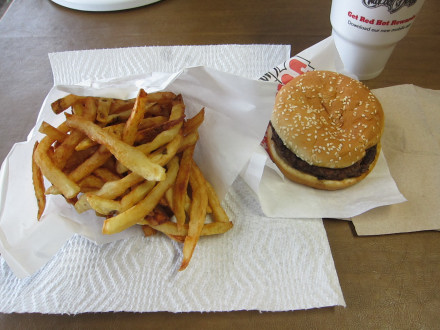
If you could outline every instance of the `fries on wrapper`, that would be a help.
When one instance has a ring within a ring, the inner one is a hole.
[[[43,215],[46,202],[46,194],[62,194],[68,203],[72,203],[79,214],[92,209],[98,215],[106,218],[101,231],[105,234],[114,234],[136,225],[141,225],[146,236],[154,235],[158,231],[179,242],[183,242],[183,257],[181,271],[188,266],[200,236],[224,233],[232,228],[232,223],[223,209],[213,188],[203,175],[193,158],[195,146],[199,138],[198,130],[204,119],[204,108],[192,118],[185,119],[185,106],[182,96],[169,92],[147,93],[142,88],[135,99],[126,100],[96,97],[86,97],[70,94],[53,102],[52,109],[55,114],[67,117],[57,128],[44,121],[39,130],[46,136],[35,144],[32,160],[33,183],[38,205],[38,220]],[[43,176],[50,182],[51,186],[45,188]]]

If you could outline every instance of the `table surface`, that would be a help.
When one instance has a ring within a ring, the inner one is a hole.
[[[53,84],[47,53],[61,51],[153,45],[254,44],[291,44],[293,55],[329,36],[331,32],[329,17],[331,1],[317,0],[275,0],[271,1],[217,0],[165,0],[146,7],[117,12],[97,13],[74,11],[55,4],[48,0],[14,0],[0,21],[0,109],[2,116],[0,123],[0,161],[5,158],[13,143],[24,140],[34,124],[42,102]],[[97,327],[116,328],[135,327],[168,328],[223,328],[227,327],[280,329],[284,328],[429,329],[439,328],[440,320],[440,232],[423,232],[358,238],[350,222],[326,219],[324,223],[347,307],[333,307],[302,311],[260,313],[256,311],[241,311],[225,313],[188,313],[182,314],[162,313],[124,313],[64,315],[18,314],[0,314],[0,328],[56,328],[60,327],[85,328]],[[440,49],[440,1],[427,1],[407,37],[399,43],[383,73],[377,78],[365,82],[371,89],[407,83],[431,89],[440,89],[440,70],[438,64]],[[13,115],[17,111],[23,112],[20,116]]]

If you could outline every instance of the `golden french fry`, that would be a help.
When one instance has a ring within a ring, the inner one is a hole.
[[[117,124],[104,127],[102,128],[107,132],[108,132],[113,135],[114,135],[119,138],[122,134],[125,124],[126,123],[121,123]],[[86,136],[74,149],[78,151],[87,149],[93,146],[98,144],[97,142],[93,141],[88,137]]]
[[[102,167],[95,169],[93,172],[93,174],[102,179],[104,182],[115,181],[120,179],[120,177],[112,171],[107,168],[103,167]]]
[[[131,112],[129,117],[125,123],[122,134],[122,141],[132,146],[136,140],[137,135],[139,126],[144,116],[147,109],[146,107],[147,103],[147,93],[142,89],[139,90],[134,106]],[[119,163],[117,165],[117,173],[124,173],[127,169],[126,167]]]
[[[77,130],[72,130],[67,138],[62,142],[60,146],[56,148],[53,158],[54,163],[61,169],[65,166],[66,162],[77,148],[77,146],[83,139],[85,137],[83,133]],[[84,105],[81,116],[90,121],[94,121],[96,117],[96,111],[97,113],[96,104],[94,98],[87,97],[83,99],[84,101]]]
[[[165,179],[165,171],[163,167],[154,163],[144,154],[139,150],[123,142],[112,135],[106,132],[100,127],[95,124],[80,117],[72,115],[67,117],[67,125],[71,127],[79,130],[93,140],[97,141],[108,149],[115,157],[119,161],[127,168],[148,180],[160,181]]]
[[[139,131],[164,123],[167,121],[168,121],[168,117],[164,116],[156,116],[152,117],[143,118],[138,127]]]
[[[107,116],[106,121],[103,123],[105,124],[125,122],[130,116],[132,111],[131,109],[120,112],[114,113],[113,113]]]
[[[110,199],[115,199],[121,196],[131,187],[145,180],[140,176],[135,173],[131,173],[118,180],[106,182],[101,188],[93,193],[95,195],[103,198]],[[82,195],[75,204],[75,208],[78,213],[84,212],[90,209],[91,207],[87,200],[86,196]]]
[[[192,191],[192,203],[190,209],[188,233],[185,239],[183,249],[183,259],[179,271],[185,270],[190,261],[199,238],[206,218],[206,211],[208,203],[205,180],[198,166],[193,162],[191,169],[189,181]]]
[[[71,106],[73,114],[83,116],[83,115],[85,111],[85,106],[83,102],[84,98],[82,98],[82,99],[75,103]]]
[[[166,192],[165,196],[166,200],[168,206],[173,210],[173,187],[172,187]],[[191,202],[190,198],[187,192],[186,194],[184,204],[184,208],[186,213],[189,214],[189,213]],[[207,213],[212,213],[211,209],[210,208],[208,204]]]
[[[135,101],[135,99],[121,100],[123,99],[112,99],[112,103],[110,109],[110,114],[115,114],[119,113],[124,112],[127,110],[131,111],[132,107],[133,108]]]
[[[130,116],[125,124],[124,129],[122,135],[122,141],[132,146],[136,138],[137,130],[138,132],[138,127],[144,116],[146,109],[147,97],[147,93],[142,89],[140,89],[133,108],[131,112]]]
[[[115,199],[119,197],[125,193],[128,189],[135,185],[140,183],[140,182],[144,181],[144,178],[140,176],[135,173],[131,173],[118,180],[107,182],[103,186],[96,194],[102,197],[111,199]]]
[[[72,130],[70,133],[63,141],[59,146],[57,146],[52,156],[52,160],[57,168],[63,169],[66,164],[68,160],[73,154],[77,145],[84,137],[83,133],[77,130]]]
[[[40,132],[50,137],[50,138],[59,142],[63,142],[64,140],[67,136],[67,134],[59,129],[51,125],[44,121],[43,121],[40,126],[39,131]]]
[[[73,152],[69,159],[67,160],[65,165],[62,169],[64,173],[70,173],[98,151],[99,147],[98,145],[94,146],[86,149]]]
[[[109,115],[111,106],[112,104],[112,100],[108,98],[99,98],[98,101],[97,111],[96,118],[97,121],[102,123],[106,123],[108,115]]]
[[[84,99],[84,97],[79,96],[71,94],[59,99],[51,104],[52,109],[55,114],[58,114],[64,111],[70,107],[75,103],[80,100]]]
[[[205,110],[203,107],[198,113],[198,114],[193,117],[189,119],[185,122],[183,127],[184,131],[183,133],[184,135],[185,136],[197,130],[199,126],[203,123],[204,120]]]
[[[183,139],[181,134],[178,133],[175,137],[164,146],[160,147],[155,151],[147,156],[152,162],[157,164],[163,166],[168,163],[169,160],[172,159],[177,152]],[[117,171],[120,175],[121,174],[127,171],[127,168],[119,163],[118,162]],[[142,152],[148,149],[147,148],[143,148]]]
[[[48,195],[54,195],[61,194],[60,190],[56,187],[52,185],[53,186],[48,187],[45,191],[45,194]]]
[[[97,113],[97,105],[95,101],[95,98],[91,97],[87,97],[84,102],[84,111],[82,116],[86,119],[91,121],[95,121]]]
[[[45,177],[68,199],[78,196],[77,195],[80,191],[80,187],[74,182],[67,177],[67,175],[54,165],[48,154],[48,150],[53,142],[54,141],[47,136],[41,140],[36,149],[34,155],[34,159],[36,163]]]
[[[208,204],[212,211],[212,214],[214,221],[219,222],[227,223],[229,222],[229,218],[225,211],[221,205],[217,195],[211,184],[206,180],[205,181],[207,189],[208,199]]]
[[[96,195],[92,193],[89,193],[85,194],[87,201],[91,208],[100,214],[104,215],[108,215],[115,211],[119,212],[120,210],[121,205],[119,201],[114,200],[101,197]]]
[[[191,169],[193,162],[194,145],[184,150],[180,162],[179,170],[173,190],[173,211],[176,217],[178,227],[182,226],[186,222],[185,204],[187,193],[188,185]]]
[[[201,232],[201,236],[207,236],[221,234],[225,233],[233,227],[233,223],[229,221],[230,222],[216,222],[205,224]]]
[[[37,141],[34,146],[32,157],[32,177],[35,194],[37,200],[38,210],[37,214],[37,218],[39,221],[45,209],[46,201],[45,188],[44,183],[44,179],[43,175],[34,158],[36,149],[38,145]]]
[[[173,102],[172,109],[171,107],[171,112],[169,118],[170,121],[176,120],[180,118],[185,115],[185,106],[182,99],[181,95],[180,95],[176,97],[176,98]]]
[[[172,127],[179,125],[179,130],[181,126],[182,126],[184,118],[182,115],[181,117],[176,119],[167,121],[151,127],[138,131],[135,140],[137,144],[142,144],[147,143],[152,141],[161,133],[165,131],[167,131]]]
[[[80,214],[86,211],[91,209],[91,207],[87,199],[87,194],[81,194],[78,199],[74,204],[75,210]],[[91,193],[93,192],[89,192],[87,193]],[[95,192],[92,193],[96,193],[96,190]]]
[[[151,181],[146,181],[138,185],[130,191],[130,192],[123,196],[120,202],[121,203],[120,212],[123,212],[127,210],[136,204],[140,201],[147,196],[147,195],[154,187],[156,183],[157,182]]]
[[[166,192],[164,196],[166,201],[166,203],[172,210],[173,208],[173,187],[170,187]]]
[[[165,116],[168,120],[172,105],[171,102],[166,102],[162,104],[154,103],[149,106],[148,111],[146,114],[146,116],[156,117],[159,116]]]
[[[175,235],[165,234],[166,236],[175,241],[179,243],[184,243],[185,237],[186,236],[181,236]]]
[[[81,187],[81,192],[85,192],[94,191],[100,188],[101,188],[104,183],[104,181],[98,177],[93,175],[89,175],[83,179],[77,184]]]
[[[178,153],[182,152],[182,151],[191,146],[196,144],[199,138],[199,135],[197,131],[196,131],[184,136],[184,137],[180,147],[178,151]]]
[[[176,222],[168,221],[157,225],[151,224],[147,224],[151,227],[165,234],[175,236],[182,236],[184,237],[188,235],[188,224],[184,224],[181,228],[178,228]],[[211,222],[213,223],[208,223],[203,226],[200,236],[207,236],[221,234],[226,232],[233,227],[233,222]]]
[[[174,184],[178,169],[179,166],[177,157],[174,157],[168,165],[168,168],[165,180],[159,182],[144,199],[129,209],[111,218],[105,219],[103,227],[103,234],[110,234],[119,232],[139,222],[140,221],[153,210],[167,190]]]
[[[170,102],[177,97],[176,96],[174,93],[170,92],[154,92],[148,94],[148,102],[162,104]]]
[[[108,159],[112,156],[111,152],[104,146],[100,145],[98,149],[88,158],[80,164],[80,165],[70,172],[68,176],[72,181],[77,182],[89,175],[98,168],[104,165]]]
[[[166,146],[160,148],[154,152],[148,155],[148,156],[151,160],[153,162],[162,166],[163,166],[169,162],[176,154],[178,150],[183,138],[181,134],[179,134],[175,136],[173,140],[169,142]]]
[[[97,212],[104,215],[108,215],[114,212],[123,212],[127,210],[143,199],[155,186],[156,182],[152,181],[145,181],[134,188],[128,193],[123,196],[121,200],[116,200],[108,198],[103,197],[99,195],[99,191],[90,192],[84,197],[79,199],[75,206],[77,209],[84,208],[83,210],[91,208]],[[86,203],[84,199],[88,200],[86,205]]]
[[[167,130],[163,131],[154,138],[154,140],[148,143],[142,144],[136,147],[138,150],[145,154],[148,154],[173,140],[179,133],[182,125],[182,122],[178,122],[176,125],[171,128]]]

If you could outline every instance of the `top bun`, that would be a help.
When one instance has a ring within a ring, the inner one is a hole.
[[[287,147],[301,159],[312,165],[331,168],[344,168],[352,165],[364,157],[367,149],[379,143],[383,131],[384,121],[384,115],[381,105],[377,99],[365,85],[358,81],[344,75],[329,71],[310,71],[293,79],[280,89],[276,97],[274,109],[271,119],[272,126]]]

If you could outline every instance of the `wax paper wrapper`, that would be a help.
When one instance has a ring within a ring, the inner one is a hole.
[[[399,203],[406,201],[405,197],[400,193],[387,165],[386,160],[382,152],[373,171],[361,182],[351,187],[336,191],[325,191],[307,187],[293,182],[285,178],[268,156],[265,150],[265,140],[256,151],[243,171],[242,176],[248,184],[258,196],[264,213],[269,217],[302,218],[349,218],[381,206]],[[329,37],[295,56],[272,70],[262,77],[263,80],[276,82],[280,84],[285,84],[293,78],[308,71],[317,70],[328,70],[347,74],[343,69],[340,58],[334,45],[333,38]],[[388,110],[384,108],[385,118]]]
[[[400,85],[375,90],[376,94],[389,113],[383,137],[383,148],[388,157],[388,164],[402,193],[406,196],[408,202],[400,204],[381,207],[352,218],[356,231],[358,235],[379,235],[430,230],[440,230],[440,173],[438,164],[440,163],[440,132],[439,128],[440,118],[439,104],[440,100],[440,91],[427,89],[412,85]]]
[[[262,139],[272,109],[277,86],[275,83],[253,80],[203,67],[192,67],[173,74],[157,73],[103,81],[87,81],[77,86],[57,86],[50,91],[42,107],[35,127],[30,133],[26,142],[16,144],[3,163],[1,170],[1,185],[0,252],[10,266],[18,276],[25,276],[32,273],[46,263],[72,235],[79,234],[97,243],[106,243],[133,236],[139,231],[139,227],[133,227],[119,234],[107,236],[101,234],[103,218],[99,218],[91,211],[80,214],[60,196],[49,196],[45,213],[38,223],[36,219],[37,205],[33,190],[31,172],[31,156],[34,142],[42,137],[38,130],[42,121],[46,121],[57,127],[64,119],[64,115],[55,115],[50,108],[50,103],[69,93],[81,95],[114,97],[125,99],[135,97],[141,87],[148,92],[166,90],[183,95],[187,117],[190,118],[205,106],[205,122],[199,130],[200,136],[194,157],[207,179],[212,183],[220,198],[223,197]]]

